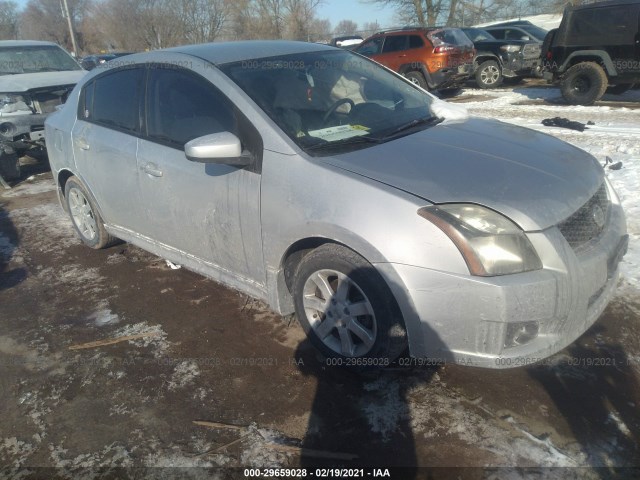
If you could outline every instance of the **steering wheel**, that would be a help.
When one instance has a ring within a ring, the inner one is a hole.
[[[344,104],[350,104],[352,110],[355,106],[355,103],[349,98],[341,98],[334,103],[325,114],[323,117],[322,122],[323,127],[326,123],[328,119],[337,109],[339,107]]]

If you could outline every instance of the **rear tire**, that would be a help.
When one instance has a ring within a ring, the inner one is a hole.
[[[502,71],[497,61],[493,60],[488,60],[481,63],[476,70],[475,75],[476,82],[479,87],[483,89],[495,88],[501,85],[503,81]]]
[[[21,168],[20,164],[19,157],[16,153],[8,153],[3,150],[0,145],[0,175],[6,180],[16,180],[20,178],[21,174]]]
[[[358,254],[342,246],[334,244],[325,244],[312,251],[303,258],[297,268],[293,281],[293,291],[296,314],[309,340],[325,357],[340,360],[335,364],[360,369],[387,366],[407,348],[407,335],[400,310],[387,284],[374,267]]]
[[[592,105],[602,97],[606,90],[608,83],[606,74],[600,65],[594,62],[581,62],[569,68],[562,78],[560,86],[563,97],[569,104],[576,105]]]
[[[70,216],[74,227],[77,233],[84,244],[94,249],[102,249],[113,245],[117,243],[118,239],[110,235],[104,227],[103,221],[93,200],[77,177],[73,176],[67,180],[65,187],[65,199]]]
[[[410,71],[404,74],[404,75],[408,80],[426,90],[430,90],[429,89],[427,82],[424,76],[421,72],[417,71]]]

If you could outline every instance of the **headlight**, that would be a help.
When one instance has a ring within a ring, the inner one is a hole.
[[[0,93],[0,114],[8,114],[18,112],[24,112],[33,113],[29,106],[27,105],[26,100],[22,95],[12,94],[7,93],[5,94]]]
[[[525,272],[542,268],[542,264],[533,247],[524,233],[515,223],[495,211],[474,204],[449,204],[420,208],[418,214],[438,227],[450,238],[462,254],[472,275],[481,276],[494,276]]]
[[[504,45],[500,47],[500,50],[507,52],[518,52],[521,48],[521,46],[519,45]]]

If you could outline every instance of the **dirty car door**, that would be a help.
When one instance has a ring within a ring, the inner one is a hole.
[[[151,67],[148,74],[146,109],[147,136],[140,140],[138,155],[142,201],[146,214],[145,235],[167,246],[207,262],[209,266],[244,282],[263,284],[265,275],[262,257],[262,245],[260,219],[260,174],[253,168],[241,168],[220,164],[191,162],[184,154],[184,144],[192,139],[213,133],[228,131],[243,139],[238,124],[237,111],[226,97],[207,80],[188,69]]]
[[[111,72],[97,77],[82,88],[78,111],[78,119],[73,128],[72,133],[74,156],[78,173],[96,199],[104,218],[107,223],[134,230],[138,227],[139,201],[136,156],[138,137],[140,130],[140,110],[144,70],[140,68],[128,68]]]

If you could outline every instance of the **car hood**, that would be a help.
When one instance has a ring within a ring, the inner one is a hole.
[[[328,164],[372,179],[410,193],[433,203],[472,203],[482,205],[503,213],[527,231],[541,230],[557,224],[571,215],[593,195],[603,182],[604,172],[594,157],[582,150],[548,135],[529,129],[492,120],[471,119],[463,123],[442,124],[377,146],[323,159]]]
[[[0,76],[0,92],[5,93],[17,93],[24,92],[35,89],[76,84],[87,72],[83,70],[77,70],[73,71],[49,72],[43,72],[23,74],[13,74]]]

